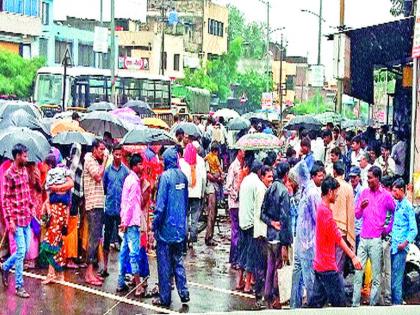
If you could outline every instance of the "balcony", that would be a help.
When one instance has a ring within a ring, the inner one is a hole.
[[[40,17],[20,15],[12,13],[4,12],[0,12],[0,32],[19,35],[34,36],[41,36],[41,30],[42,26]]]

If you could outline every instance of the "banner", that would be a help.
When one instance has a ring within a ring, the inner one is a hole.
[[[123,57],[119,57],[119,69],[138,70],[149,70],[149,59],[147,58],[141,58]]]
[[[271,92],[266,92],[262,94],[261,106],[263,110],[271,110],[273,107],[273,93]]]
[[[420,56],[420,6],[418,3],[417,8],[416,17],[414,29],[413,46],[412,54],[412,58],[419,58]]]

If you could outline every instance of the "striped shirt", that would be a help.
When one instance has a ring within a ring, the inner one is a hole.
[[[91,153],[86,153],[83,174],[83,180],[85,201],[85,205],[86,211],[88,211],[99,208],[104,208],[104,195],[103,180],[96,182],[94,178],[100,171],[100,166],[99,162],[95,159]]]

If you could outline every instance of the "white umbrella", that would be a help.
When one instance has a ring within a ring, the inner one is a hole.
[[[229,120],[235,118],[240,117],[239,113],[231,109],[225,108],[219,110],[214,113],[214,117],[222,117],[226,120]]]

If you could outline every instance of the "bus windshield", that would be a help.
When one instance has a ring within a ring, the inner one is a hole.
[[[35,101],[40,104],[61,104],[62,94],[62,85],[63,79],[62,75],[56,74],[39,74],[38,77],[35,97],[36,97]]]

